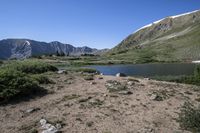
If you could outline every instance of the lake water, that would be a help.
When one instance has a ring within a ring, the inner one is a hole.
[[[115,75],[118,73],[123,73],[129,76],[141,76],[145,77],[156,76],[163,76],[172,75],[176,76],[181,75],[189,75],[193,74],[196,64],[184,64],[180,63],[178,64],[175,63],[171,64],[143,64],[125,65],[100,65],[88,66],[88,67],[97,69],[99,71],[105,75]]]

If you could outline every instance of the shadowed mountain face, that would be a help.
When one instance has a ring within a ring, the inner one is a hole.
[[[59,42],[56,41],[48,43],[44,42],[40,42],[32,40],[24,39],[6,39],[0,41],[0,59],[5,59],[14,58],[21,59],[26,58],[32,56],[47,54],[59,54],[72,55],[91,54],[98,54],[100,50],[90,48],[85,46],[86,47],[75,47],[69,44],[63,44]]]
[[[167,17],[158,21],[154,22],[139,29],[125,39],[119,44],[111,50],[110,50],[108,55],[112,56],[114,58],[123,59],[127,59],[132,61],[136,63],[139,62],[145,62],[168,61],[182,61],[195,60],[200,59],[200,11],[195,11],[179,15]]]

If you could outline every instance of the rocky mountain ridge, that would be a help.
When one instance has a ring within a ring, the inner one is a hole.
[[[43,55],[56,54],[69,55],[78,56],[82,54],[101,54],[101,50],[102,51],[104,50],[93,49],[95,48],[90,48],[86,46],[82,47],[75,47],[69,44],[64,44],[60,42],[56,41],[51,42],[49,43],[36,41],[28,39],[5,39],[0,41],[0,59],[10,59],[14,58],[19,59],[27,58],[32,56]],[[107,51],[106,49],[105,51]]]

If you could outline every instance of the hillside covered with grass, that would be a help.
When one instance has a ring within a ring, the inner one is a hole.
[[[136,63],[160,62],[186,62],[194,60],[200,60],[200,37],[199,39],[200,33],[200,11],[198,11],[190,14],[177,17],[168,17],[164,19],[157,22],[152,23],[152,25],[148,27],[143,28],[136,32],[132,34],[125,39],[118,45],[108,52],[107,57],[114,59],[127,60]]]

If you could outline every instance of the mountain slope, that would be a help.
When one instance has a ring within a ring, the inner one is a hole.
[[[58,54],[72,55],[91,54],[95,54],[99,52],[101,52],[101,50],[99,50],[87,47],[75,47],[69,44],[64,44],[56,41],[48,43],[44,42],[40,42],[32,40],[26,39],[6,39],[0,41],[0,59],[16,58],[19,59],[26,58],[32,56],[47,54],[55,54],[60,53]]]
[[[132,62],[136,63],[151,62],[164,61],[162,62],[183,61],[187,61],[200,59],[200,11],[195,11],[189,13],[168,17],[155,22],[151,24],[145,26],[136,31],[125,39],[118,45],[109,51],[108,55],[114,58],[132,61]]]

